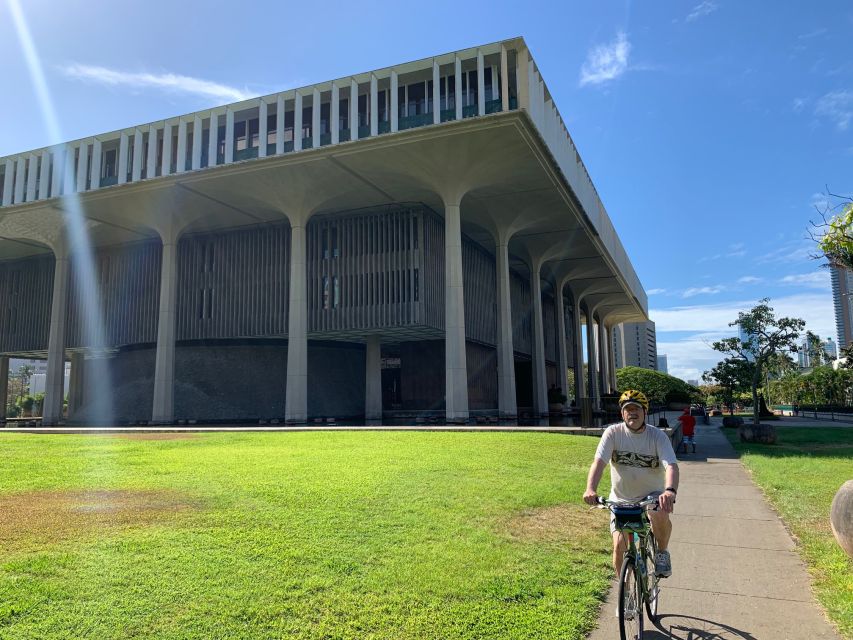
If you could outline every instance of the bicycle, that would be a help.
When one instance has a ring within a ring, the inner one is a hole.
[[[616,529],[624,534],[628,542],[628,547],[625,553],[619,578],[619,623],[621,640],[641,640],[643,636],[643,606],[651,623],[656,622],[660,594],[659,577],[655,575],[655,558],[657,547],[650,521],[646,512],[648,507],[657,510],[657,495],[652,495],[639,502],[633,503],[612,502],[599,496],[598,503],[612,512],[616,521]]]

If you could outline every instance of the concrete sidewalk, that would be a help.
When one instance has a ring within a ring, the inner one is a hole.
[[[718,427],[698,425],[697,430],[697,454],[680,454],[681,479],[670,547],[674,575],[662,581],[658,626],[646,623],[645,639],[657,639],[840,640],[840,636],[826,619],[811,592],[808,574],[791,538],[737,458],[733,449]],[[614,616],[618,594],[615,583],[602,609],[599,626],[590,636],[590,640],[612,640],[619,637],[618,621]]]

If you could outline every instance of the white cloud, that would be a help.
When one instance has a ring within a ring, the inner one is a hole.
[[[780,264],[802,262],[808,261],[815,252],[815,248],[813,243],[807,244],[803,241],[793,243],[788,243],[756,258],[755,260],[757,264]]]
[[[713,295],[721,292],[726,288],[721,285],[716,285],[714,286],[709,286],[689,288],[683,292],[682,297],[685,298],[693,297],[697,295]]]
[[[249,91],[202,79],[170,73],[155,74],[142,72],[130,72],[97,66],[72,63],[61,68],[64,74],[70,78],[111,86],[121,86],[136,90],[154,89],[174,93],[190,94],[223,102],[235,102],[247,99],[253,95]]]
[[[801,40],[814,38],[827,33],[827,28],[818,28],[808,33],[799,35],[797,38]]]
[[[626,70],[631,46],[625,33],[620,31],[617,35],[615,40],[608,44],[598,45],[588,52],[587,58],[581,68],[580,87],[589,84],[598,85],[612,80],[623,74]]]
[[[705,0],[698,5],[695,6],[691,12],[686,18],[686,22],[691,22],[708,15],[719,8],[717,4],[709,0]]]
[[[828,270],[822,270],[804,274],[798,274],[785,276],[780,280],[780,284],[789,285],[804,286],[821,290],[829,291],[831,288],[830,276]]]
[[[746,276],[739,278],[737,282],[740,284],[754,284],[758,283],[763,282],[763,278],[752,276]]]
[[[853,117],[853,91],[844,91],[838,90],[826,94],[819,99],[815,107],[814,113],[817,116],[826,118],[834,122],[838,130],[843,131],[847,130]]]
[[[702,372],[709,369],[722,359],[722,354],[713,350],[709,345],[714,341],[736,335],[738,329],[727,325],[737,318],[738,312],[748,310],[756,304],[757,300],[679,307],[671,309],[650,309],[650,317],[655,323],[658,336],[657,347],[659,354],[667,354],[669,371],[673,375],[685,379],[691,378],[700,379]],[[805,293],[772,299],[770,303],[777,317],[796,317],[806,321],[806,328],[825,338],[835,337],[834,314],[831,296],[817,293]],[[667,335],[668,332],[685,332],[687,336]]]
[[[735,301],[706,305],[696,305],[676,307],[668,309],[650,309],[650,319],[654,321],[658,332],[683,332],[733,335],[732,328],[727,325],[737,319],[739,311],[746,311],[756,305],[758,300],[753,299],[742,301]],[[806,321],[808,329],[822,335],[835,335],[834,310],[831,296],[818,293],[801,293],[772,299],[770,303],[777,317],[797,317]]]
[[[802,98],[795,98],[793,102],[793,109],[795,113],[801,113],[806,105],[806,100]]]
[[[647,295],[657,295],[661,294],[666,293],[667,290],[662,288],[655,288],[647,291]]]

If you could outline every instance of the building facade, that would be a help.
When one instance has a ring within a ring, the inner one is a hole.
[[[47,359],[45,423],[60,422],[66,390],[71,422],[136,422],[284,420],[298,424],[316,418],[383,419],[396,412],[441,414],[449,421],[465,421],[478,412],[513,419],[523,412],[547,414],[547,390],[565,380],[569,366],[576,372],[574,396],[591,412],[602,392],[616,387],[611,331],[618,322],[647,318],[645,294],[525,42],[515,38],[27,152],[0,159],[0,357],[34,357]],[[71,379],[64,389],[63,361],[71,360]]]
[[[668,359],[667,354],[662,354],[657,356],[657,370],[664,373],[668,373]]]
[[[853,271],[839,266],[830,266],[831,281],[836,322],[837,344],[840,349],[847,348],[853,341],[853,300],[850,296],[853,292]]]
[[[617,369],[628,366],[640,367],[652,370],[658,370],[658,357],[657,352],[655,323],[651,321],[641,322],[621,323],[613,333],[613,349]]]

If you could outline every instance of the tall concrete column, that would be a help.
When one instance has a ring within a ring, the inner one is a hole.
[[[598,375],[598,360],[595,336],[595,328],[592,310],[588,308],[585,310],[587,329],[587,341],[588,363],[587,373],[588,395],[591,400],[593,406],[597,407],[598,403],[599,393],[597,381]]]
[[[606,339],[606,333],[601,318],[596,318],[597,328],[598,344],[599,390],[601,394],[609,392],[608,385],[608,354],[608,347]]]
[[[70,358],[71,362],[71,367],[69,380],[68,399],[68,408],[67,417],[69,421],[73,419],[74,413],[79,410],[82,401],[83,377],[83,364],[84,358],[82,353],[72,353]]]
[[[69,262],[67,252],[63,246],[54,250],[56,255],[49,335],[46,384],[43,413],[43,424],[46,426],[58,424],[62,419],[62,411],[64,399],[65,340],[67,304],[69,273]]]
[[[152,424],[169,424],[174,422],[174,377],[176,321],[177,275],[177,250],[178,232],[174,229],[161,230],[162,252],[157,342],[152,419]]]
[[[610,389],[612,393],[618,390],[618,386],[616,376],[615,351],[613,343],[613,327],[609,325],[606,329],[606,333],[608,348],[608,368]]]
[[[446,381],[446,417],[448,421],[467,420],[469,416],[468,401],[466,345],[465,337],[464,296],[462,261],[461,215],[460,204],[445,204],[445,276],[446,298],[445,303],[446,359],[445,363]]]
[[[498,317],[498,343],[497,347],[498,369],[498,397],[499,413],[501,417],[513,418],[517,417],[517,403],[514,364],[514,352],[509,264],[507,239],[499,239],[496,249]]]
[[[9,362],[9,356],[0,356],[0,424],[5,424],[6,418],[6,412],[8,400],[8,384]]]
[[[306,236],[305,223],[301,221],[291,221],[291,242],[288,327],[287,377],[286,386],[286,422],[303,423],[307,421],[307,306],[306,283]]]
[[[366,350],[366,387],[365,416],[366,420],[382,420],[382,414],[381,359],[381,344],[379,336],[371,336],[367,339]]]
[[[567,361],[566,328],[563,289],[562,284],[558,282],[556,288],[557,324],[558,339],[557,342],[558,351],[557,366],[557,386],[561,389],[564,394],[568,395],[567,380],[567,370],[568,366]]]
[[[533,387],[533,406],[534,414],[540,416],[548,413],[547,382],[545,363],[543,321],[541,295],[540,270],[538,264],[533,264],[531,268],[530,279],[530,288],[533,307],[533,357],[532,365]]]
[[[573,352],[572,361],[575,383],[575,397],[578,408],[580,408],[582,399],[586,397],[586,383],[583,368],[583,354],[582,335],[581,312],[580,306],[577,297],[573,297],[572,322],[572,346]]]

